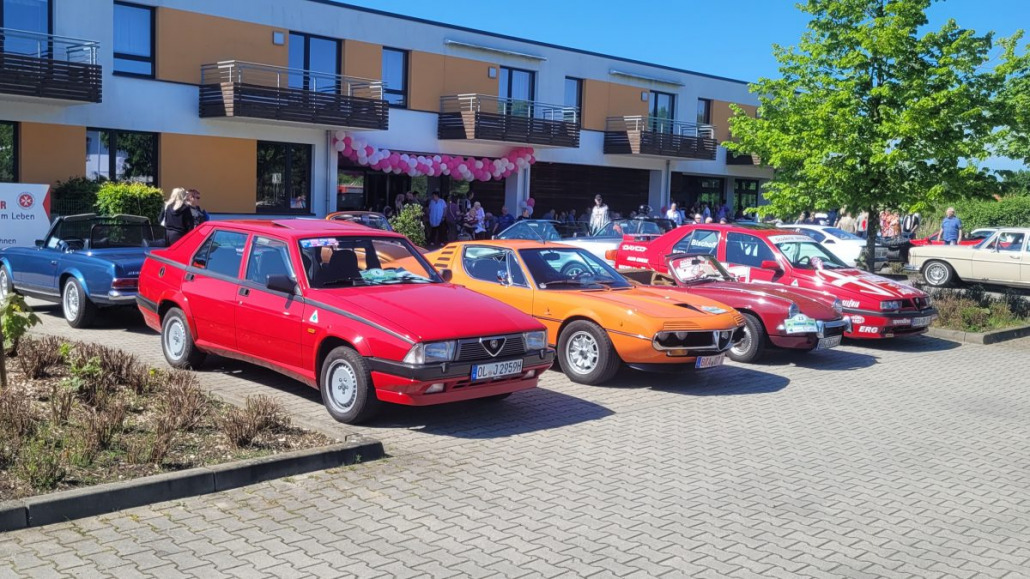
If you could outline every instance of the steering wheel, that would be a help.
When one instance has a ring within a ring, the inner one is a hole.
[[[798,265],[801,266],[805,266],[810,265],[811,261],[811,257],[809,256],[803,256],[798,259]]]
[[[574,280],[589,274],[591,273],[588,267],[581,263],[571,262],[564,265],[561,270],[561,276],[566,279]]]

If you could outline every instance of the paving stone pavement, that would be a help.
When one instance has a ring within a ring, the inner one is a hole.
[[[358,433],[383,440],[389,459],[149,507],[0,535],[0,576],[311,577],[376,576],[637,577],[1030,577],[1030,375],[1030,339],[990,346],[961,345],[929,338],[908,338],[884,344],[850,344],[829,352],[772,355],[763,365],[730,365],[702,372],[667,375],[623,372],[612,385],[587,388],[549,371],[539,388],[498,403],[469,403],[437,408],[393,408],[373,425],[357,428],[338,425],[327,417],[314,390],[244,364],[214,360],[201,376],[206,387],[232,400],[263,391],[286,401],[299,420],[340,437]],[[89,331],[70,330],[53,308],[43,307],[44,331],[123,347],[163,366],[157,337],[128,316]]]

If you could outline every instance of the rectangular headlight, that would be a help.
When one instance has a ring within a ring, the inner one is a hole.
[[[546,331],[525,332],[524,337],[527,350],[541,350],[547,348],[547,335]]]
[[[409,364],[422,364],[451,361],[454,357],[456,349],[456,341],[441,341],[443,342],[419,343],[414,345],[404,358],[403,362]]]
[[[880,303],[880,307],[881,311],[890,311],[899,310],[901,307],[901,302],[897,300],[888,300]]]

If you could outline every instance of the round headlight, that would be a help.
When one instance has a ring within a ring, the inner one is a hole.
[[[836,299],[833,304],[833,308],[838,315],[842,315],[843,313],[843,307],[842,302],[840,299]]]
[[[792,318],[796,316],[800,313],[800,310],[796,303],[792,302],[788,309],[788,318]]]

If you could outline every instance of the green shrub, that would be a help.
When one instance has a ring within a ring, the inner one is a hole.
[[[65,181],[58,181],[51,190],[51,212],[55,215],[71,215],[94,212],[97,199],[97,193],[101,185],[99,181],[92,180],[85,177],[71,177]]]
[[[17,473],[21,479],[29,483],[35,490],[52,490],[64,479],[67,473],[64,462],[64,438],[57,429],[44,428],[21,449],[16,466]]]
[[[106,215],[127,214],[144,216],[149,218],[152,223],[157,223],[159,214],[164,202],[164,195],[160,189],[140,183],[106,182],[100,186],[97,196],[96,208],[98,213]]]
[[[1014,226],[1030,226],[1030,196],[1024,195],[1011,195],[997,199],[960,200],[948,205],[943,205],[933,212],[924,216],[920,230],[920,235],[930,235],[939,230],[941,222],[944,218],[947,207],[954,207],[957,215],[962,221],[964,231],[969,232],[975,229],[985,227]]]
[[[424,247],[426,245],[425,226],[423,220],[423,210],[421,206],[415,202],[404,207],[402,211],[397,215],[389,220],[394,230],[405,236],[415,245]]]

